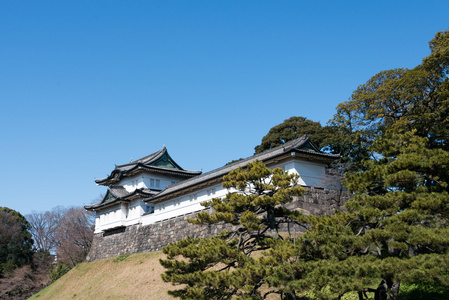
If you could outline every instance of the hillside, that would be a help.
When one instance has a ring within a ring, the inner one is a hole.
[[[165,256],[159,251],[157,252],[139,253],[133,255],[79,264],[73,269],[54,283],[30,298],[42,300],[45,299],[113,299],[174,299],[167,295],[167,290],[175,288],[169,283],[165,283],[161,280],[160,275],[164,269],[159,263],[159,259]]]
[[[42,300],[47,299],[93,299],[97,300],[108,299],[135,299],[164,300],[175,299],[167,295],[168,290],[177,288],[168,283],[163,282],[159,276],[165,270],[159,263],[159,259],[165,256],[160,250],[156,252],[148,252],[91,262],[82,263],[78,265],[68,273],[54,283],[30,298]],[[400,300],[418,300],[431,299],[438,300],[449,299],[449,290],[442,286],[423,283],[424,284],[406,284],[401,287]],[[356,292],[343,296],[344,300],[354,300],[358,299]],[[268,299],[279,299],[274,294]],[[373,284],[373,288],[378,284]],[[317,299],[313,297],[309,299]]]

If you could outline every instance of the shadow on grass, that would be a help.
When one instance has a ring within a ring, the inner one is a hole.
[[[413,283],[401,284],[398,300],[449,300],[449,286],[445,286],[435,282],[417,282]],[[347,300],[358,300],[359,298],[356,292],[351,292],[344,295],[342,299]],[[319,298],[314,296],[309,293],[305,293],[303,296],[298,298],[301,300],[318,300]],[[368,293],[369,299],[374,299],[374,293]]]
[[[417,283],[412,283],[401,285],[400,291],[399,300],[445,300],[449,299],[449,287],[433,282],[434,283],[424,282],[415,282]]]

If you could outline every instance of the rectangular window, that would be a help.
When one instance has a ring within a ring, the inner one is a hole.
[[[150,187],[154,187],[154,179],[150,179]]]
[[[156,187],[159,188],[160,186],[160,180],[156,179]]]

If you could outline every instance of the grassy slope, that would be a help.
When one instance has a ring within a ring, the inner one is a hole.
[[[79,264],[73,269],[54,283],[30,298],[31,299],[126,299],[174,299],[167,295],[167,290],[176,288],[169,283],[165,283],[161,280],[160,275],[164,270],[159,263],[159,259],[165,257],[159,250],[158,252],[140,253],[126,257],[124,256],[117,259],[109,259],[98,261]]]
[[[83,263],[78,265],[68,273],[54,283],[29,299],[93,299],[97,300],[106,299],[147,299],[162,300],[175,299],[167,295],[168,290],[177,288],[169,283],[165,283],[161,280],[160,275],[165,270],[159,263],[159,259],[166,257],[159,251],[155,252],[140,253],[129,256],[125,256],[93,262]],[[401,286],[400,300],[423,300],[428,299],[441,300],[449,299],[449,289],[436,286],[410,284]],[[344,296],[344,300],[354,300],[358,299],[356,293],[351,293]],[[276,299],[279,297],[274,296],[269,299]],[[375,288],[376,284],[371,287]]]

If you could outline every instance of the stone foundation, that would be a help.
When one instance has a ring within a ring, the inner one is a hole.
[[[91,261],[109,258],[127,254],[160,250],[165,246],[172,242],[176,242],[189,236],[193,238],[199,237],[202,238],[212,236],[225,229],[227,225],[216,225],[212,226],[202,225],[196,225],[188,223],[187,219],[195,217],[195,213],[191,213],[152,224],[147,226],[135,225],[106,232],[95,234],[87,260]],[[320,188],[306,187],[306,192],[301,197],[296,197],[294,201],[286,205],[287,208],[300,210],[307,214],[327,214],[331,213],[336,209],[343,209],[343,205],[349,197],[349,193]]]

